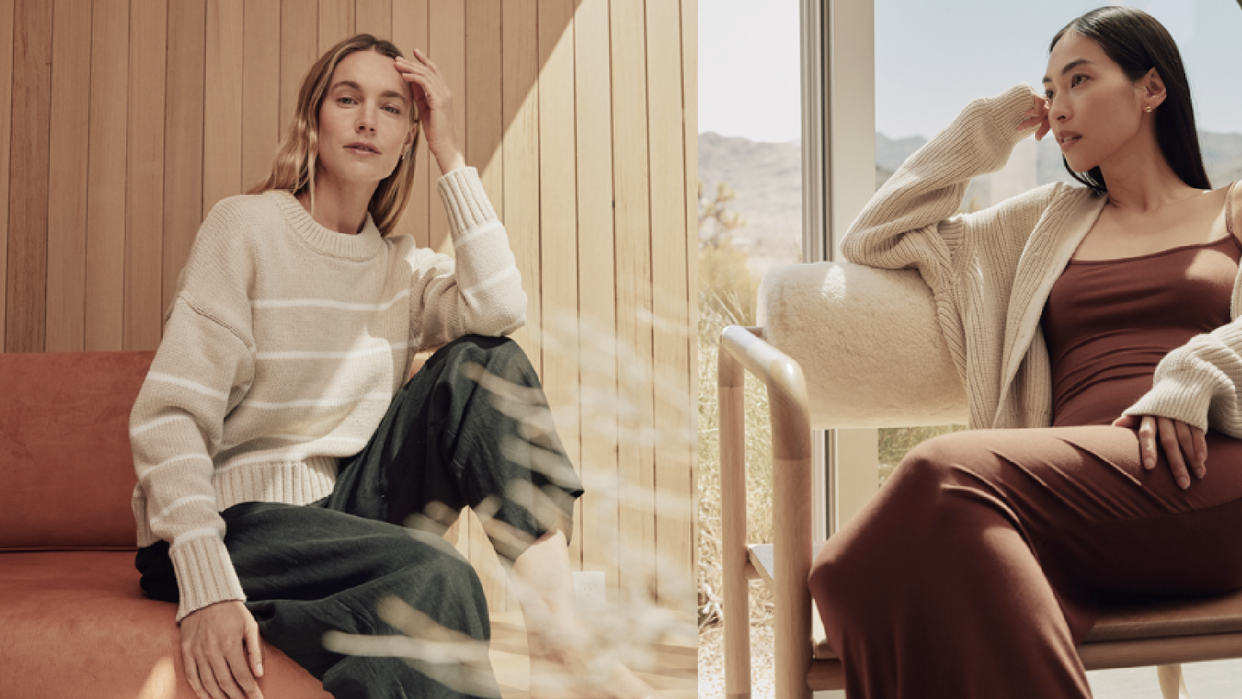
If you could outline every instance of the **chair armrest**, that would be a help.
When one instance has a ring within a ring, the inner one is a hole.
[[[799,364],[762,339],[763,330],[731,326],[723,331],[719,344],[718,365],[720,466],[722,499],[722,570],[726,640],[726,696],[745,696],[750,694],[748,610],[745,568],[747,563],[745,469],[744,371],[750,371],[767,385],[772,424],[773,468],[774,593],[776,606],[774,650],[778,665],[776,696],[803,696],[807,687],[791,684],[793,678],[806,678],[810,663],[811,625],[810,595],[806,585],[812,557],[811,524],[811,442],[806,387]],[[742,630],[727,630],[740,622]]]
[[[812,425],[817,428],[863,428],[947,424],[967,421],[966,394],[943,337],[937,307],[930,289],[915,270],[885,270],[847,263],[825,262],[774,267],[764,278],[760,288],[760,314],[768,342],[801,366],[807,384]]]

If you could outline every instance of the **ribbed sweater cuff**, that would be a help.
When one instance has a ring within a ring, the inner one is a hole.
[[[437,182],[437,188],[447,212],[453,238],[486,222],[498,221],[498,217],[491,204],[480,180],[476,169],[472,167],[464,167],[452,171],[442,176]]]
[[[1151,415],[1177,420],[1206,431],[1209,425],[1208,417],[1212,396],[1210,391],[1205,390],[1202,384],[1186,384],[1170,377],[1157,381],[1151,390],[1122,413],[1128,416],[1140,416]]]
[[[192,612],[220,601],[231,600],[245,600],[246,597],[223,541],[217,536],[203,536],[175,545],[170,549],[170,557],[173,562],[179,584],[181,599],[176,618],[178,622]]]

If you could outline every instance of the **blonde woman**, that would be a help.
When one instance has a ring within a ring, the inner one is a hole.
[[[396,597],[439,626],[484,642],[489,636],[486,602],[473,568],[437,536],[467,504],[481,513],[499,556],[532,594],[522,601],[531,634],[533,696],[549,694],[542,672],[549,664],[578,662],[584,651],[575,645],[566,534],[581,486],[552,429],[537,377],[521,350],[504,336],[524,324],[526,299],[506,236],[473,168],[467,167],[454,134],[452,98],[439,69],[419,50],[408,60],[389,42],[363,34],[339,43],[316,62],[302,83],[295,117],[267,179],[249,193],[215,205],[202,225],[178,285],[159,349],[131,415],[131,438],[139,481],[134,496],[143,589],[154,598],[177,602],[187,680],[200,698],[261,698],[261,635],[315,675],[337,697],[450,697],[496,693],[485,653],[472,662],[477,672],[436,672],[433,665],[337,654],[321,642],[328,631],[368,635],[399,633],[379,612],[382,600]],[[444,174],[436,184],[448,216],[457,261],[391,234],[409,199],[420,136]],[[615,664],[600,695],[642,695],[647,688]],[[522,410],[504,409],[478,378],[487,374],[509,387]],[[406,383],[417,350],[445,345]]]

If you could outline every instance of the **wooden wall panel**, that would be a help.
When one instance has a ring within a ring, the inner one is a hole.
[[[698,288],[687,279],[686,208],[681,70],[668,69],[681,63],[680,7],[674,2],[652,2],[647,5],[648,125],[649,144],[653,301],[653,351],[657,390],[655,394],[655,423],[658,427],[655,484],[657,492],[657,590],[662,598],[684,597],[690,603],[693,591],[674,562],[693,558],[693,519],[676,515],[686,511],[675,503],[694,500],[694,490],[690,475],[693,426],[692,411],[697,410],[697,400],[681,388],[689,385],[691,339],[687,299],[691,288]],[[665,385],[678,390],[664,390]]]
[[[82,68],[91,65],[92,14],[89,5],[75,0],[57,0],[54,6],[49,173],[46,350],[51,351],[82,351],[85,346],[85,290],[90,92],[90,71]]]
[[[130,19],[129,75],[128,158],[126,177],[126,234],[125,238],[123,348],[129,350],[153,349],[158,346],[162,329],[161,272],[164,226],[164,110],[149,107],[164,104],[167,12],[165,0],[132,0]]]
[[[6,330],[7,256],[9,231],[10,157],[10,140],[12,121],[12,78],[14,38],[14,13],[13,0],[0,0],[0,196],[0,218],[0,254],[5,257],[5,263],[0,265],[0,351],[4,351]]]
[[[85,348],[89,351],[113,351],[122,349],[124,288],[123,284],[126,195],[125,191],[128,97],[129,4],[96,0],[92,14],[92,34],[88,184],[88,212],[86,250],[86,305]]]
[[[411,198],[405,213],[395,229],[396,233],[412,235],[421,247],[430,246],[429,204],[431,192],[430,162],[425,140],[421,138],[415,153],[415,178]],[[406,57],[413,59],[413,49],[426,50],[429,38],[429,0],[403,0],[393,4],[393,41],[403,52]],[[499,196],[493,192],[492,197]]]
[[[369,33],[379,38],[391,40],[393,35],[392,0],[356,0],[355,15],[355,33]],[[404,46],[402,51],[409,51]]]
[[[204,81],[206,9],[204,0],[178,0],[168,4],[168,45],[166,65],[164,219],[164,238],[162,242],[162,308],[168,309],[172,302],[177,278],[187,258],[192,242],[205,213],[202,209],[203,193],[202,165],[203,161]]]
[[[697,121],[698,31],[697,0],[681,0],[681,42],[684,152],[683,165],[685,184],[686,220],[684,226],[686,250],[686,267],[685,276],[688,285],[686,303],[688,310],[687,329],[691,334],[687,391],[693,402],[690,429],[697,432],[697,397],[701,388],[698,381],[699,374],[697,341],[698,318],[697,269],[698,231],[697,186]],[[697,572],[698,532],[696,517],[699,510],[697,499],[697,479],[699,474],[697,449],[691,447],[688,474],[691,486],[688,508],[693,523],[690,559],[685,563]]]
[[[501,50],[501,0],[471,0],[464,5],[464,26],[470,29],[466,33],[463,60],[462,104],[489,104],[501,94],[502,57]],[[489,197],[498,205],[503,204],[503,159],[493,157],[499,150],[503,136],[502,115],[500,109],[481,109],[467,112],[458,105],[459,113],[464,111],[464,143],[467,162],[477,167]],[[507,579],[477,518],[472,516],[466,522],[466,535],[459,539],[476,565],[483,564],[482,576],[491,609],[517,609],[516,600],[508,588]],[[431,60],[444,68],[437,53],[430,56]],[[432,194],[433,210],[438,210],[438,195]],[[498,208],[498,213],[504,222],[503,209]],[[458,88],[453,87],[456,99]]]
[[[10,170],[9,211],[6,262],[5,350],[20,352],[43,351],[45,346],[47,225],[50,99],[53,5],[42,0],[17,0],[13,16],[14,40],[12,71],[12,105]]]
[[[281,5],[270,0],[245,0],[243,50],[245,68],[242,77],[242,190],[248,190],[264,179],[269,172],[276,149],[287,128],[280,120],[281,41]]]
[[[221,199],[240,193],[242,189],[242,131],[244,76],[244,0],[212,0],[207,5],[206,24],[204,87],[205,91],[203,149],[203,211],[208,212]]]
[[[355,5],[354,0],[320,0],[318,11],[318,48],[317,55],[321,55],[341,40],[355,34]]]
[[[292,116],[300,81],[322,50],[361,30],[392,38],[408,55],[417,46],[441,67],[454,94],[457,135],[506,226],[529,300],[527,327],[515,335],[544,379],[561,436],[589,491],[579,504],[570,554],[576,568],[604,571],[612,601],[654,588],[666,604],[691,609],[681,594],[692,578],[693,454],[694,371],[694,162],[695,2],[578,0],[67,0],[0,0],[0,281],[0,345],[13,350],[147,349],[156,346],[176,280],[207,208],[261,180]],[[422,245],[453,253],[435,185],[438,169],[423,142],[417,156],[415,194],[398,231],[412,233]],[[480,570],[493,609],[514,609],[514,598],[476,518],[463,522],[458,543]]]
[[[580,467],[585,491],[580,515],[583,570],[604,571],[611,600],[616,601],[620,585],[617,451],[617,362],[613,211],[609,12],[607,0],[582,0],[574,16],[575,86],[575,139],[577,154],[578,275],[581,341],[582,449]]]
[[[321,54],[318,43],[319,5],[315,0],[281,0],[281,69],[279,122],[283,127],[291,122],[295,111],[300,83],[310,68]]]
[[[540,256],[543,381],[562,441],[574,465],[581,463],[579,409],[581,392],[579,387],[578,262],[575,143],[564,135],[573,134],[575,115],[573,0],[543,0],[539,5],[538,45],[540,70],[539,79],[539,110]],[[571,560],[581,564],[581,511],[580,507],[570,547]]]
[[[637,2],[611,4],[614,206],[616,230],[626,232],[616,237],[617,334],[619,345],[618,377],[627,377],[621,384],[621,398],[629,412],[620,423],[619,484],[628,494],[619,504],[620,535],[624,544],[621,551],[620,572],[622,587],[637,588],[648,583],[655,570],[655,453],[650,435],[654,433],[652,363],[651,243],[648,159],[646,144],[648,140],[644,7]]]

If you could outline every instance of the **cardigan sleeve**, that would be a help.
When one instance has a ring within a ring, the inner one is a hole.
[[[1016,128],[1033,102],[1031,88],[1022,83],[994,97],[975,100],[947,127],[910,157],[873,197],[854,222],[841,247],[848,261],[886,269],[917,268],[938,296],[960,277],[966,259],[982,242],[971,239],[980,232],[995,238],[998,232],[1028,236],[1033,225],[1021,231],[1004,230],[996,207],[974,214],[956,214],[972,178],[997,171],[1006,164],[1014,146],[1035,131],[1034,127],[1020,131]],[[1022,198],[1035,197],[1045,205],[1049,193],[1043,187]],[[1011,200],[1005,204],[1011,210],[1022,202]],[[1010,246],[1020,250],[1021,240]]]
[[[1196,336],[1187,343],[1166,355],[1157,366],[1153,380],[1153,388],[1122,414],[1135,416],[1154,415],[1178,420],[1206,431],[1209,427],[1231,437],[1242,438],[1242,399],[1242,317],[1209,333]]]

